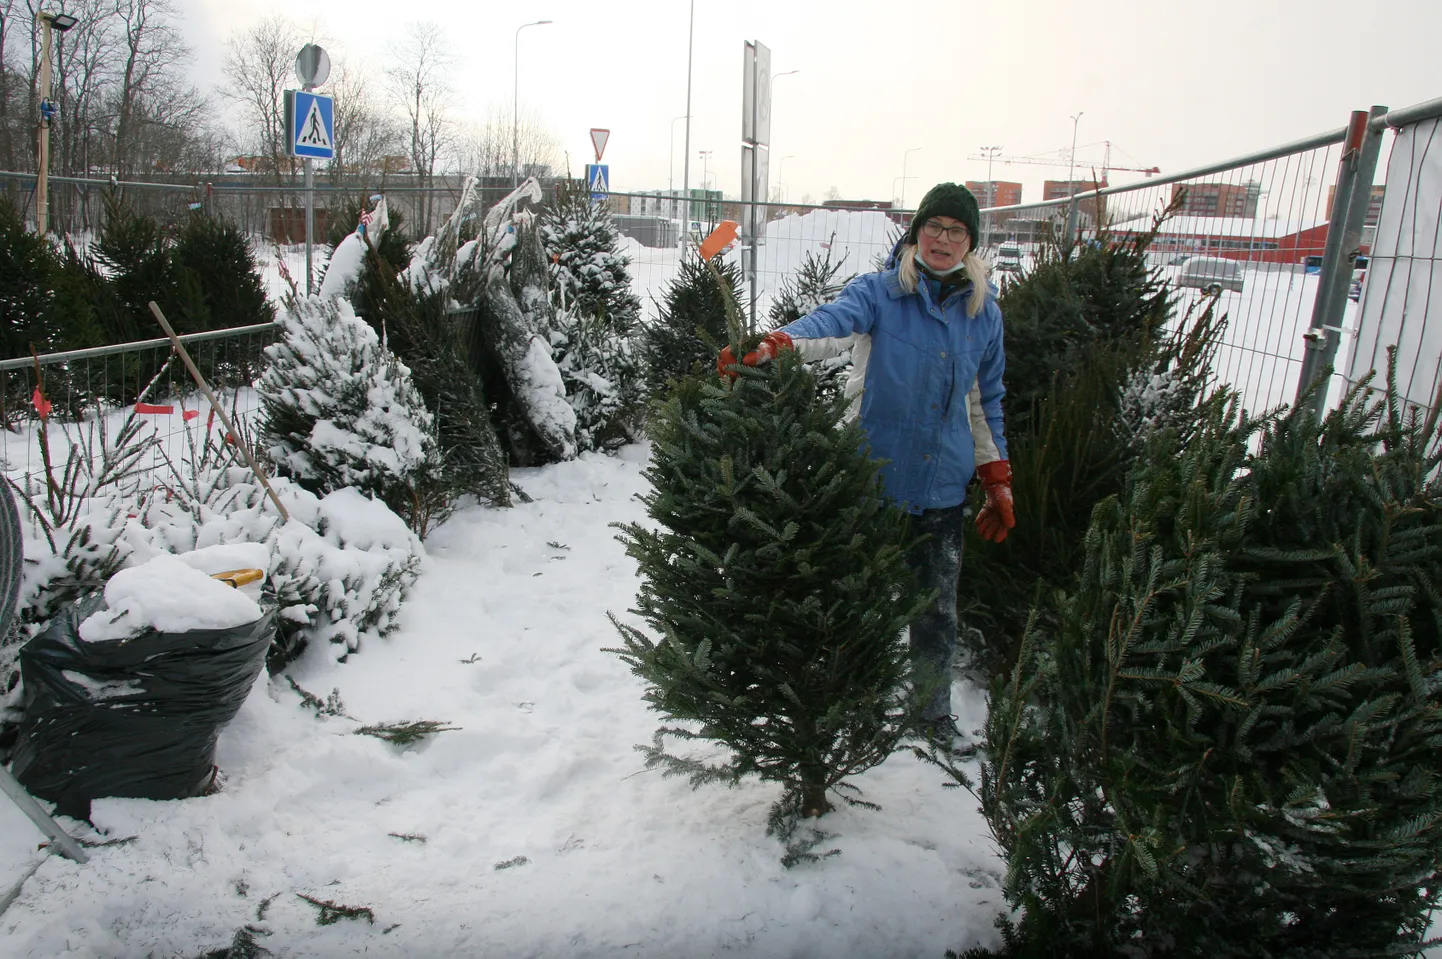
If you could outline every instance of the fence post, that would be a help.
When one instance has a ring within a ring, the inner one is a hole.
[[[1353,111],[1338,169],[1336,191],[1330,217],[1322,268],[1309,329],[1304,333],[1304,355],[1297,386],[1295,404],[1305,406],[1319,417],[1326,400],[1327,388],[1323,385],[1307,397],[1306,392],[1320,374],[1333,363],[1337,350],[1355,258],[1358,254],[1385,128],[1373,131],[1371,120],[1387,115],[1387,107],[1374,105],[1370,112]]]

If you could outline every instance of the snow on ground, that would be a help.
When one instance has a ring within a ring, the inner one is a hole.
[[[632,446],[614,458],[597,455],[513,475],[535,502],[504,510],[470,507],[431,535],[423,575],[402,610],[402,630],[339,664],[315,648],[289,671],[300,685],[321,697],[338,689],[347,716],[317,717],[284,680],[262,678],[221,738],[216,758],[227,780],[221,793],[188,801],[98,800],[91,815],[105,836],[66,820],[80,836],[133,842],[92,849],[88,865],[45,857],[0,921],[5,957],[191,957],[223,946],[248,922],[271,934],[257,940],[278,957],[393,956],[941,956],[946,949],[993,941],[1001,865],[972,795],[945,787],[942,772],[902,752],[855,780],[883,811],[841,809],[821,821],[841,855],[787,870],[764,822],[779,789],[756,782],[700,789],[645,769],[634,744],[647,742],[661,719],[642,704],[640,683],[606,647],[619,644],[606,612],[625,616],[639,581],[609,523],[641,520],[645,446]],[[41,835],[11,804],[0,800],[0,897],[32,867]],[[407,749],[354,733],[359,725],[426,719],[458,726]],[[370,909],[374,917],[324,924],[300,896]],[[962,728],[977,729],[985,716],[982,696],[958,683]]]

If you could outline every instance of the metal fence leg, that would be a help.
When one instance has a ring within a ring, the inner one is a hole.
[[[1336,193],[1331,211],[1323,263],[1309,328],[1303,335],[1305,352],[1296,391],[1296,405],[1304,405],[1316,415],[1321,415],[1328,391],[1325,383],[1308,396],[1307,391],[1322,372],[1334,363],[1355,259],[1358,254],[1384,129],[1373,131],[1370,120],[1387,115],[1387,107],[1373,106],[1370,112],[1353,111],[1339,167]]]

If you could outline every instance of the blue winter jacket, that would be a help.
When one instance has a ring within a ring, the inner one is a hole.
[[[874,458],[882,460],[881,477],[887,496],[913,514],[963,503],[968,485],[978,464],[1007,458],[1002,411],[1004,360],[1002,315],[990,289],[983,308],[974,318],[965,314],[971,286],[963,285],[937,304],[940,283],[922,274],[916,293],[906,293],[894,268],[858,277],[847,286],[838,299],[783,327],[804,359],[819,359],[852,347],[855,366],[846,392],[859,398],[859,416]]]

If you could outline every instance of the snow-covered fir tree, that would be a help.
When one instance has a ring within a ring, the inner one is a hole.
[[[634,331],[619,332],[602,317],[559,308],[554,315],[555,327],[551,334],[552,351],[566,387],[566,398],[575,413],[577,446],[580,451],[614,449],[638,437],[645,404],[641,379],[643,368],[637,353]]]
[[[260,438],[280,472],[320,495],[351,486],[379,499],[412,523],[421,516],[434,516],[433,505],[423,502],[443,489],[443,466],[432,418],[411,379],[410,371],[383,345],[373,329],[356,315],[346,300],[314,297],[300,300],[279,316],[282,338],[265,351],[270,362],[259,383],[262,411]]]
[[[560,190],[555,199],[544,208],[540,220],[540,234],[556,285],[563,297],[565,308],[581,315],[599,319],[603,325],[621,331],[633,329],[640,310],[640,299],[632,292],[628,258],[620,252],[621,236],[608,205],[590,200],[589,192],[574,185]]]

